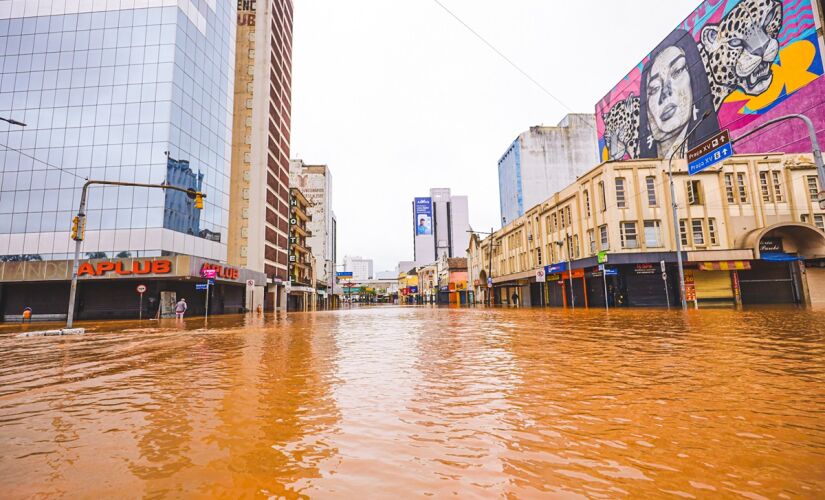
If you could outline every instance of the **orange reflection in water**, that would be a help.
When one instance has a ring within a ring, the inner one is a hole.
[[[687,314],[655,310],[567,311],[544,309],[447,309],[386,307],[291,315],[284,318],[228,317],[187,322],[90,324],[93,333],[82,337],[16,338],[9,333],[21,327],[5,324],[0,331],[0,482],[2,497],[57,496],[142,496],[407,497],[411,496],[508,497],[667,497],[815,498],[825,495],[825,325],[821,312],[792,309],[691,311]]]

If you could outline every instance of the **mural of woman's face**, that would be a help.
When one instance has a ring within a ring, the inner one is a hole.
[[[690,76],[684,51],[677,46],[670,46],[662,51],[652,62],[647,84],[647,111],[653,137],[658,141],[669,137],[682,130],[690,120],[694,104],[691,88]]]

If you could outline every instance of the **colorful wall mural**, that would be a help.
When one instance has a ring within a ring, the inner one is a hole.
[[[696,129],[687,141],[687,148],[697,145],[720,129],[729,129],[733,140],[771,118],[793,113],[804,113],[813,120],[821,142],[825,131],[825,81],[823,77],[822,43],[816,36],[817,15],[810,0],[707,0],[697,8],[596,105],[597,131],[602,161],[641,158],[666,158],[695,125]],[[758,132],[735,145],[736,153],[781,151],[789,153],[811,151],[807,129],[800,123],[787,122]]]

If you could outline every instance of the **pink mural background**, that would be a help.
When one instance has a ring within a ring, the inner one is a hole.
[[[731,71],[738,70],[733,47],[745,45],[744,51],[749,50],[748,42],[759,36],[758,41],[779,45],[776,56],[769,65],[772,79],[769,87],[757,95],[749,95],[741,89],[732,90],[719,104],[716,113],[720,129],[729,129],[734,139],[768,120],[786,114],[803,113],[814,121],[819,140],[825,143],[825,81],[823,77],[822,42],[816,35],[817,14],[810,0],[709,0],[703,3],[676,28],[688,32],[701,48],[703,42],[703,28],[710,26],[710,32],[716,32],[727,56],[728,67]],[[626,116],[606,117],[627,99],[639,100],[643,69],[652,62],[649,54],[595,105],[600,159],[609,160],[611,140],[605,136],[606,129],[605,118],[611,121],[611,133],[618,127],[624,127],[625,136],[633,132],[637,141],[644,140],[634,128],[638,123],[628,124]],[[807,130],[801,122],[793,121],[766,128],[734,146],[736,153],[774,152],[809,152],[811,148]],[[776,32],[763,27],[759,23],[766,23],[771,9],[781,13],[781,28]],[[713,77],[705,64],[697,64],[689,68],[690,76],[696,76],[696,72],[704,72],[712,83]],[[635,155],[632,150],[614,159],[633,159]],[[743,57],[761,54],[759,46]],[[614,154],[621,153],[624,149],[614,147]],[[643,97],[641,114],[645,109]],[[734,32],[734,26],[743,28]]]

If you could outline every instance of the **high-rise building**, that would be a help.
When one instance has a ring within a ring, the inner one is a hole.
[[[237,5],[237,60],[235,70],[234,117],[232,153],[231,202],[229,234],[229,261],[266,273],[269,282],[265,294],[262,288],[258,290],[264,297],[265,309],[285,308],[285,289],[281,284],[287,280],[288,268],[289,166],[291,110],[291,75],[293,2],[289,0],[275,0],[260,2],[253,0],[238,0]]]
[[[436,188],[430,190],[430,197],[415,198],[413,202],[414,260],[417,265],[425,265],[435,262],[444,255],[448,257],[464,256],[469,242],[469,221],[468,200],[467,196],[452,196],[449,188]]]
[[[235,55],[236,1],[220,0],[193,3],[146,0],[139,2],[68,2],[64,0],[0,1],[0,59],[3,63],[0,85],[0,116],[25,122],[25,128],[0,122],[0,169],[0,262],[4,267],[0,287],[4,314],[15,313],[25,301],[39,314],[56,317],[66,314],[74,244],[69,235],[85,179],[160,184],[203,191],[206,195],[202,209],[184,193],[139,187],[92,185],[88,192],[85,233],[81,249],[76,317],[138,316],[135,284],[145,284],[144,316],[153,314],[175,294],[189,298],[193,314],[203,307],[190,278],[199,276],[202,266],[222,268],[211,312],[236,311],[244,308],[245,278],[263,282],[262,275],[226,266],[229,213],[230,162]]]
[[[373,267],[373,260],[364,258],[359,256],[344,256],[344,271],[353,272],[353,280],[358,281],[366,281],[374,278]]]
[[[595,117],[591,114],[569,114],[556,126],[535,126],[519,135],[498,162],[501,223],[505,225],[522,215],[526,210],[548,198],[574,181],[580,175],[586,172],[598,164]]]
[[[316,275],[322,290],[326,293],[327,288],[331,288],[334,278],[333,237],[332,188],[332,175],[327,165],[308,165],[299,160],[290,160],[290,185],[300,190],[309,202],[307,210],[310,217],[307,227],[310,235],[307,239],[307,244],[316,260]]]

